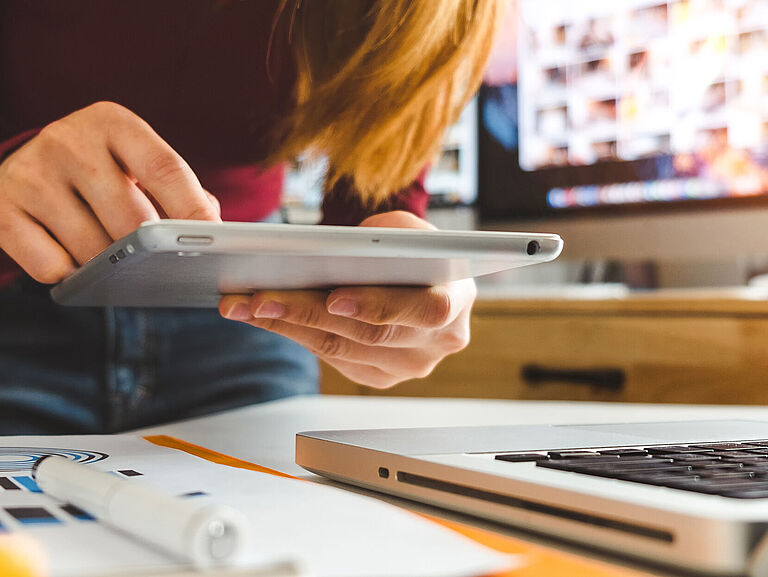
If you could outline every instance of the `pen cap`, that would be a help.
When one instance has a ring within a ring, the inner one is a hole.
[[[242,514],[230,507],[213,504],[201,500],[166,495],[151,487],[134,484],[126,481],[125,486],[112,494],[107,505],[107,517],[114,526],[131,533],[142,536],[149,542],[161,548],[176,554],[199,567],[226,565],[236,560],[245,547],[248,521]]]
[[[200,500],[169,495],[151,486],[135,481],[128,481],[85,465],[74,463],[62,457],[47,457],[38,462],[34,474],[41,489],[52,497],[72,503],[90,513],[109,526],[199,567],[231,564],[244,550],[247,537],[248,522],[244,515],[232,508]]]
[[[244,553],[248,537],[248,520],[243,514],[230,507],[211,504],[200,508],[187,525],[186,541],[190,550],[194,552],[193,561],[197,566],[208,566],[233,563]]]

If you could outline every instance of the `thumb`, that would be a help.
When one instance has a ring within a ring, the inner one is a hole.
[[[359,226],[370,227],[380,227],[403,228],[420,229],[437,230],[433,225],[409,212],[403,211],[392,211],[373,215],[362,221]]]

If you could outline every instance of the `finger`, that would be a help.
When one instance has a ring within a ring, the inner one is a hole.
[[[137,179],[159,203],[169,218],[207,220],[220,220],[220,215],[209,199],[189,165],[145,122],[135,115],[126,110],[121,121],[109,131],[107,145],[110,151],[114,155],[129,174]]]
[[[252,315],[250,311],[250,296],[246,295],[226,295],[219,300],[218,309],[221,316],[230,320],[241,321],[248,321],[252,319]]]
[[[389,388],[405,379],[392,375],[381,369],[376,367],[348,362],[337,359],[325,359],[325,362],[333,367],[346,377],[354,382],[375,388],[382,389]]]
[[[76,262],[83,264],[111,244],[112,240],[88,205],[84,203],[74,190],[56,190],[52,188],[47,190],[38,189],[37,194],[25,196],[21,206],[35,219],[46,228],[51,235],[63,246]]]
[[[327,299],[327,309],[330,313],[376,325],[392,324],[420,328],[442,328],[452,323],[462,311],[471,307],[476,294],[475,283],[470,279],[424,288],[390,287],[342,287],[331,292]]]
[[[320,329],[344,337],[361,344],[399,348],[408,348],[424,346],[426,338],[423,330],[393,325],[375,325],[343,317],[329,313],[326,306],[327,293],[323,291],[262,291],[252,296],[246,309],[245,305],[237,311],[238,319],[228,315],[234,308],[236,302],[240,302],[239,297],[229,296],[224,297],[221,309],[224,316],[233,320],[250,320],[254,318],[277,318],[288,323]]]
[[[206,194],[209,201],[214,207],[218,214],[220,215],[221,211],[221,206],[220,202],[217,197],[210,192],[208,190],[204,189],[205,194]]]
[[[0,247],[32,277],[39,282],[49,284],[58,282],[73,272],[76,267],[70,255],[46,230],[30,216],[17,209],[8,209],[9,213],[0,218],[4,225],[0,230]]]
[[[111,155],[105,151],[100,157],[88,160],[91,164],[70,171],[72,183],[88,204],[111,238],[118,239],[134,231],[143,222],[156,220],[160,217],[151,200],[122,170]]]
[[[303,346],[311,352],[324,360],[336,359],[359,364],[364,364],[377,367],[402,378],[419,377],[427,376],[444,354],[437,356],[431,348],[411,349],[366,346],[336,334],[321,330],[293,324],[277,319],[255,319],[247,322],[251,325],[268,330],[286,337]]]

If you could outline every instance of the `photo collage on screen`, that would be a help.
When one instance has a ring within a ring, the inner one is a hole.
[[[519,7],[519,47],[518,96],[520,164],[527,171],[566,166],[585,166],[607,161],[630,161],[669,155],[677,178],[695,177],[719,184],[721,195],[750,195],[768,191],[768,4],[763,0],[579,0],[521,0]]]

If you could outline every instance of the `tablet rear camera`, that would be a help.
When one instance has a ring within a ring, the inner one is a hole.
[[[531,256],[537,254],[540,250],[541,249],[540,244],[536,241],[530,241],[527,246],[526,253]]]

